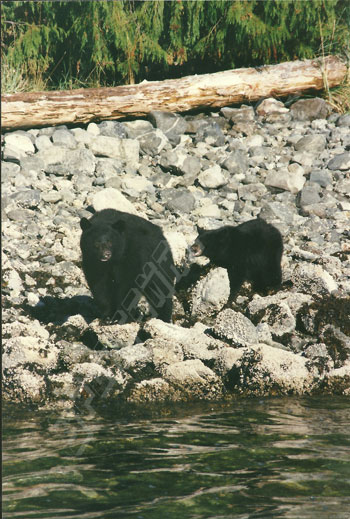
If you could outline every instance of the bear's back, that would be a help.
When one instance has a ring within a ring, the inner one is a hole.
[[[105,209],[95,213],[89,221],[92,224],[104,225],[103,224],[111,225],[118,222],[125,222],[127,228],[131,231],[137,232],[138,231],[147,233],[151,233],[155,235],[163,235],[162,231],[160,227],[139,216],[124,212],[112,209]]]
[[[246,222],[235,227],[236,233],[240,237],[238,241],[246,252],[252,252],[256,251],[263,252],[264,250],[269,253],[273,253],[282,254],[283,246],[282,236],[278,229],[261,218],[257,218]]]

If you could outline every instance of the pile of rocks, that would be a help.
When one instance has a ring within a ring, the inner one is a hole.
[[[333,114],[325,101],[317,98],[295,102],[289,108],[275,99],[266,99],[256,107],[222,108],[219,112],[183,116],[155,111],[145,120],[107,121],[82,128],[52,127],[4,134],[2,171],[3,271],[4,399],[53,406],[91,405],[98,400],[115,398],[134,402],[223,398],[233,394],[302,394],[316,391],[350,394],[350,226],[350,115]],[[246,283],[235,303],[226,308],[229,292],[228,278],[225,269],[202,267],[200,280],[175,294],[174,325],[154,319],[124,325],[99,323],[80,265],[80,217],[89,215],[89,205],[98,210],[108,207],[140,215],[162,227],[172,248],[180,279],[187,272],[186,249],[196,238],[196,224],[211,230],[226,224],[239,224],[259,215],[279,228],[284,238],[283,289],[264,297],[253,293]]]

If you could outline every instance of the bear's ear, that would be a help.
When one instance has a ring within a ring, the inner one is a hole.
[[[80,226],[83,231],[84,231],[91,227],[91,223],[90,222],[87,218],[83,217],[80,221]]]
[[[203,234],[205,231],[205,229],[200,227],[197,225],[196,228],[197,226],[197,231],[199,235]]]
[[[125,229],[126,225],[125,221],[121,220],[117,221],[112,224],[112,228],[120,232],[121,233],[123,233]]]

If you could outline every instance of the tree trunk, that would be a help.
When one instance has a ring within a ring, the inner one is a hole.
[[[328,56],[323,59],[296,61],[254,68],[244,68],[209,74],[189,76],[178,79],[148,82],[144,80],[141,84],[105,88],[8,94],[2,95],[2,127],[6,130],[18,128],[33,128],[63,124],[76,124],[132,116],[144,116],[151,111],[157,110],[173,112],[181,112],[194,109],[213,108],[257,100],[268,97],[282,97],[292,94],[323,89],[326,83],[329,88],[340,84],[345,79],[347,71],[346,65],[336,56]]]

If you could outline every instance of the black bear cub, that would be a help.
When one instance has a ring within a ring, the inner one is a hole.
[[[172,254],[168,243],[160,227],[138,216],[111,209],[105,209],[94,214],[90,219],[82,218],[80,224],[82,231],[80,243],[82,254],[82,266],[87,282],[103,318],[119,321],[120,325],[137,319],[137,305],[142,295],[146,298],[151,308],[152,316],[170,323],[172,312],[172,298],[174,289],[175,269]]]
[[[234,298],[245,280],[251,282],[254,291],[263,292],[270,287],[277,287],[282,281],[281,260],[283,249],[282,237],[279,231],[272,225],[259,218],[234,226],[224,226],[215,230],[208,231],[198,228],[199,235],[191,248],[191,252],[196,256],[203,255],[210,259],[213,264],[227,269],[230,283],[230,299]]]

